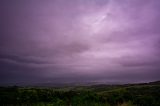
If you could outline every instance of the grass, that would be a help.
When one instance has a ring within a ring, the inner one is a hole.
[[[83,86],[77,87],[79,86],[73,87],[49,88],[25,87],[0,87],[0,105],[3,106],[160,106],[160,84],[152,83],[154,84],[145,84],[141,85],[137,84],[131,85],[114,85],[116,86],[110,85],[103,85],[87,86]]]

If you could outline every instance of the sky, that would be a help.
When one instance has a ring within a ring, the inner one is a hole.
[[[82,82],[116,83],[124,83],[143,82],[160,80],[160,4],[160,0],[0,0],[0,79],[0,84],[25,84],[48,83],[59,83]]]

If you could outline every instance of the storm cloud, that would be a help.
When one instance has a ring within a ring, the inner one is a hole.
[[[3,84],[29,83],[62,82],[77,82],[81,81],[86,82],[90,81],[99,82],[143,82],[147,81],[160,80],[160,20],[160,1],[156,0],[77,0],[13,0],[15,1],[7,0],[1,0],[0,3],[0,48],[0,83]]]

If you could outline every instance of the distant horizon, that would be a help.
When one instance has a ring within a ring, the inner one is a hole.
[[[24,87],[22,86],[27,87],[37,87],[35,86],[40,87],[62,87],[69,86],[67,87],[72,86],[85,86],[100,85],[118,85],[133,84],[147,84],[151,83],[160,82],[160,80],[155,80],[153,81],[147,81],[131,82],[48,82],[40,83],[42,82],[30,83],[23,83],[25,82],[21,83],[10,83],[0,84],[0,87],[8,87],[6,86],[10,87],[15,86]]]

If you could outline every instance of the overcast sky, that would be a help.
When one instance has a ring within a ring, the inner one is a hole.
[[[142,82],[160,80],[160,4],[160,0],[0,0],[0,84],[21,84],[30,83],[71,82]]]

